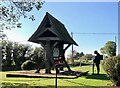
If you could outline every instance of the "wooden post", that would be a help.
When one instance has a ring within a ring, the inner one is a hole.
[[[57,65],[55,66],[56,70],[56,74],[55,83],[55,88],[57,88]]]
[[[72,60],[73,58],[73,43],[72,45]],[[71,36],[73,40],[73,32],[71,32]]]
[[[92,74],[94,74],[94,62],[93,60],[92,70]]]
[[[65,52],[70,45],[70,43],[64,50],[63,48],[62,55],[62,59],[65,63],[65,64],[69,71],[72,71],[69,66],[65,59]]]

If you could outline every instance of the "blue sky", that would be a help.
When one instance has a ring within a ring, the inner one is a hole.
[[[93,53],[94,50],[98,50],[105,45],[106,42],[110,40],[113,41],[115,41],[115,36],[118,37],[117,35],[110,35],[92,34],[78,34],[81,33],[117,33],[118,31],[118,9],[117,2],[46,2],[43,6],[40,11],[36,11],[36,10],[33,11],[29,14],[35,14],[35,19],[37,20],[33,21],[33,22],[27,19],[21,19],[21,21],[23,24],[21,29],[16,29],[9,32],[8,36],[13,40],[21,42],[27,41],[29,38],[35,31],[41,22],[46,13],[47,12],[48,12],[64,24],[70,34],[72,31],[74,34],[74,39],[78,44],[79,45],[78,47],[74,46],[74,49],[80,52],[89,53]],[[72,50],[71,49],[70,47],[68,51]]]

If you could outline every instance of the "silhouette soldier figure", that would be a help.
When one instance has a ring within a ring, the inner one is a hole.
[[[99,74],[100,70],[100,60],[104,59],[103,58],[103,55],[101,55],[96,51],[94,51],[94,55],[95,53],[96,55],[93,61],[93,73],[91,74],[94,74],[94,63],[96,65],[97,69],[97,74]]]

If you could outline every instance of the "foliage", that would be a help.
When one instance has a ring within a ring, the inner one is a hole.
[[[84,55],[83,52],[80,53],[75,50],[73,52],[73,59],[72,56],[72,52],[70,53],[68,58],[67,59],[67,63],[71,66],[76,66],[80,65],[81,61],[81,58],[85,56]],[[76,61],[77,61],[77,62],[76,63]]]
[[[23,62],[25,62],[27,60],[34,60],[38,65],[40,64],[42,60],[44,55],[43,48],[39,47],[37,47],[34,49],[29,45],[17,43],[17,42],[6,41],[2,41],[1,43],[0,41],[0,46],[2,46],[2,65],[8,66],[13,65],[21,66]]]
[[[19,44],[15,42],[16,43],[12,43],[14,44],[13,49],[13,60],[15,64],[16,65],[20,65],[20,60],[19,57],[21,56],[19,56],[21,52],[20,49],[21,45],[20,47],[20,44]]]
[[[75,50],[74,50],[70,52],[69,57],[70,58],[76,58],[76,55],[78,55],[78,52]]]
[[[83,52],[79,53],[79,52],[75,50],[74,49],[72,53],[72,50],[68,56],[68,58],[74,59],[78,60],[80,57],[84,56],[84,53]]]
[[[9,67],[12,63],[12,42],[8,42],[6,46],[6,58],[7,64]]]
[[[14,28],[21,28],[22,26],[22,22],[21,24],[20,20],[23,16],[23,18],[27,18],[33,21],[35,20],[34,14],[29,13],[32,12],[34,9],[35,11],[35,8],[39,11],[42,6],[44,3],[44,1],[36,1],[28,0],[25,2],[26,1],[20,2],[21,1],[16,2],[11,0],[12,1],[8,0],[9,1],[2,0],[4,1],[0,2],[0,41],[2,38],[2,40],[8,37],[6,35],[4,32],[4,30],[10,30]]]
[[[84,56],[84,53],[82,52],[80,53],[79,54],[80,57]]]
[[[27,60],[26,56],[25,55],[27,54],[28,50],[31,46],[29,45],[20,44],[16,42],[14,43],[13,44],[13,60],[15,64],[16,65],[20,66],[23,62]]]
[[[93,56],[92,54],[86,54],[85,56],[86,60],[92,60]]]
[[[82,59],[84,60],[74,60],[74,63],[68,65],[73,66],[84,66],[91,65],[93,63],[92,60],[86,60]]]
[[[2,61],[3,65],[5,65],[10,66],[12,63],[12,42],[8,41],[3,41],[0,43],[2,47]]]
[[[120,55],[116,56],[109,58],[105,60],[104,60],[102,64],[105,71],[111,79],[113,83],[117,86],[120,86]]]
[[[106,54],[111,57],[116,55],[116,43],[113,41],[108,41],[103,48],[99,49],[101,50],[101,53]]]
[[[70,66],[78,66],[81,65],[81,61],[82,59],[86,59],[86,58],[83,52],[79,53],[78,51],[75,50],[73,50],[73,52],[71,51],[70,54],[68,55],[69,57],[67,58],[67,62]],[[78,62],[76,62],[76,59]],[[73,55],[73,57],[72,56]],[[73,54],[72,53],[73,53]],[[84,57],[84,58],[83,57]],[[87,60],[86,61],[87,61]]]
[[[106,54],[105,48],[101,48],[100,50],[102,54]]]
[[[21,27],[21,23],[19,21],[21,17],[28,18],[32,20],[32,21],[35,20],[34,15],[29,16],[27,13],[32,11],[32,9],[33,11],[35,7],[37,10],[41,10],[40,9],[42,6],[44,2],[40,1],[36,2],[35,1],[33,2],[30,0],[26,2],[21,2],[7,1],[6,2],[4,1],[0,3],[0,13],[1,11],[0,16],[0,30],[6,30],[4,29],[11,30],[9,29],[17,27],[19,28]]]
[[[25,61],[21,66],[21,69],[24,70],[32,70],[36,68],[36,63],[34,61],[29,60]]]
[[[68,58],[67,61],[68,64],[74,64],[74,59],[70,58]]]
[[[79,58],[79,63],[81,67],[83,63],[83,65],[89,64],[92,64],[92,60],[93,56],[92,54],[87,54]]]
[[[35,47],[34,51],[33,49],[33,54],[31,55],[31,59],[37,63],[39,66],[44,57],[44,49],[41,47]]]
[[[1,43],[0,41],[0,45],[2,48],[2,59],[4,59],[6,52],[6,46],[7,42],[6,41],[2,41]],[[4,45],[4,46],[3,47],[3,45]]]
[[[82,52],[80,53],[76,51],[76,52],[73,58],[78,60],[80,57],[84,56],[84,53]]]
[[[15,65],[20,65],[21,63],[20,56],[22,52],[22,45],[18,43],[15,42],[13,48],[13,60],[15,63]]]

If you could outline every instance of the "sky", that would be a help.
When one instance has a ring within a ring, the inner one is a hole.
[[[70,35],[72,31],[73,33],[73,38],[79,46],[74,46],[74,50],[76,50],[79,52],[83,52],[86,54],[93,53],[95,49],[96,50],[100,51],[100,48],[104,47],[105,43],[108,41],[115,41],[115,38],[118,39],[118,35],[114,34],[102,34],[105,33],[118,33],[118,3],[116,2],[46,2],[43,6],[40,11],[35,10],[29,13],[28,14],[28,15],[33,14],[35,15],[35,21],[30,21],[29,19],[25,19],[21,18],[22,26],[22,28],[20,29],[15,29],[5,32],[7,35],[9,40],[20,42],[26,42],[30,37],[37,29],[46,13],[47,12],[48,12],[53,16],[64,24],[66,28]],[[69,54],[71,50],[71,46],[67,51],[67,54]],[[116,40],[117,43],[118,41],[119,40]],[[93,34],[94,33],[96,34]]]

